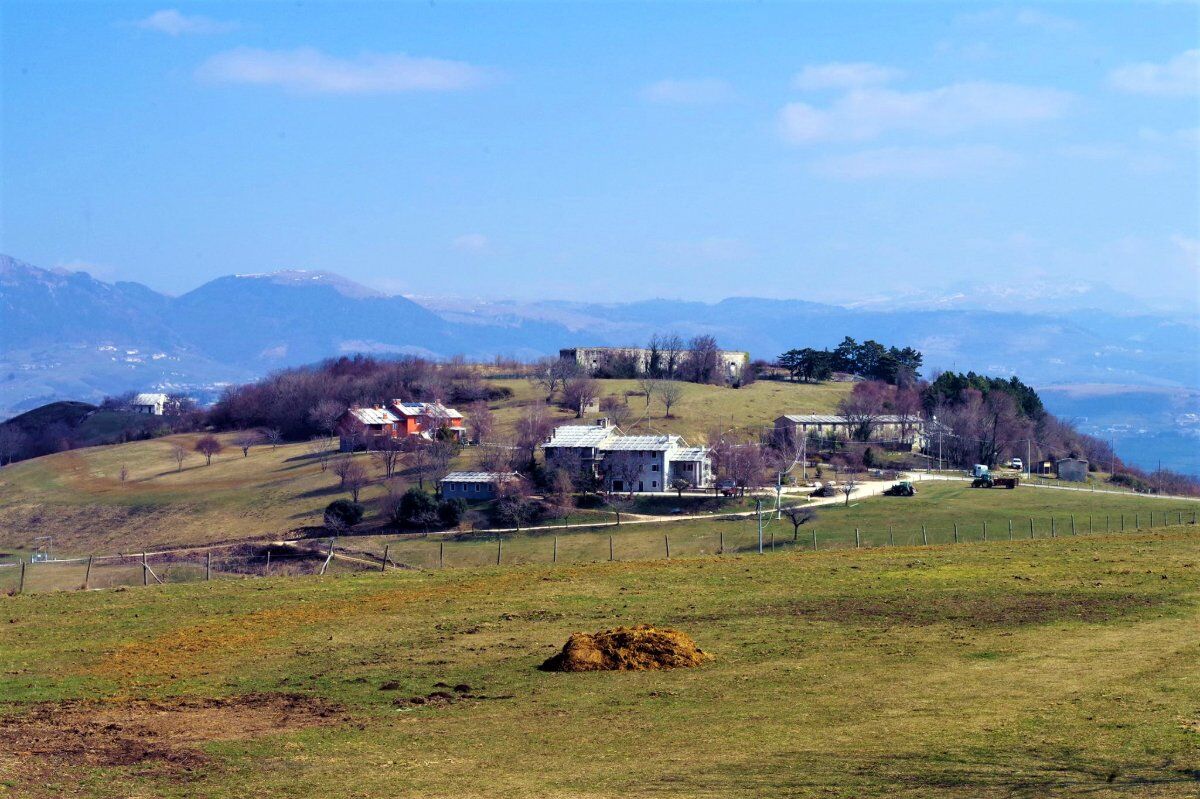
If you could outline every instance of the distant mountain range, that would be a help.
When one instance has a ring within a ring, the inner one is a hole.
[[[176,298],[163,295],[137,283],[100,281],[82,272],[49,271],[0,255],[0,418],[58,399],[95,400],[110,392],[161,387],[212,395],[224,383],[249,379],[277,368],[350,353],[537,357],[568,346],[643,343],[655,330],[713,334],[724,347],[749,350],[753,357],[769,359],[792,346],[834,346],[844,335],[921,349],[928,369],[960,369],[1004,375],[1015,373],[1034,385],[1094,383],[1200,388],[1200,326],[1195,319],[1119,314],[1109,310],[1021,313],[951,308],[910,308],[901,297],[887,309],[874,297],[853,308],[795,300],[733,298],[715,303],[651,300],[609,305],[552,301],[530,303],[387,296],[330,273],[297,271],[220,277]]]

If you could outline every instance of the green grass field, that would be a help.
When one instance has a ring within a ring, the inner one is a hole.
[[[227,450],[206,467],[201,456],[193,452],[179,472],[171,455],[172,444],[179,443],[191,450],[197,436],[181,435],[152,440],[75,450],[0,468],[0,549],[26,552],[35,536],[52,535],[62,554],[129,552],[148,548],[285,536],[295,528],[320,524],[323,507],[341,495],[334,474],[322,471],[305,444],[254,447],[246,459],[232,443],[233,435],[223,435]],[[741,389],[688,385],[674,419],[663,421],[659,407],[637,429],[671,429],[695,439],[736,413],[753,423],[767,423],[787,410],[828,410],[846,390],[846,383],[812,386],[763,382]],[[538,391],[528,381],[498,381],[514,390],[514,398],[495,404],[499,435],[503,436]],[[605,394],[633,390],[636,381],[602,381]],[[379,482],[366,488],[363,495],[369,506],[384,493]],[[477,454],[468,448],[454,467],[470,468]],[[382,473],[366,454],[357,455],[375,477]],[[573,414],[552,410],[561,423],[574,423]],[[118,479],[122,466],[129,470],[126,481]]]
[[[1200,785],[1200,539],[1194,526],[1148,532],[952,546],[741,555],[647,562],[360,574],[351,576],[225,582],[0,598],[0,795],[31,797],[616,797],[641,796],[730,797],[1192,797]],[[571,632],[644,622],[684,629],[715,659],[697,669],[663,672],[552,674],[535,669]],[[471,699],[414,705],[407,699],[443,684],[469,683]],[[296,709],[319,702],[324,714],[255,711],[281,701]],[[214,698],[250,696],[233,706]]]

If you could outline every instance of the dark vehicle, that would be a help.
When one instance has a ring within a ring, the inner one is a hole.
[[[977,478],[972,481],[972,488],[993,488],[1014,489],[1019,485],[1020,477],[994,477],[989,474]]]
[[[730,497],[737,494],[738,488],[735,481],[728,479],[723,479],[716,484],[716,492],[725,497]]]
[[[831,497],[837,495],[837,487],[835,483],[830,482],[818,486],[811,495],[815,497]]]
[[[912,483],[908,481],[902,481],[893,485],[884,491],[884,496],[897,496],[910,497],[915,495],[916,491]]]

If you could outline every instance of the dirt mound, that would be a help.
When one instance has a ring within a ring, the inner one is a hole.
[[[49,702],[32,705],[18,714],[0,716],[0,753],[8,753],[27,762],[81,766],[121,766],[145,764],[154,766],[153,771],[168,772],[202,767],[208,759],[196,745],[209,741],[248,739],[289,730],[338,723],[346,718],[340,707],[308,697],[288,694],[252,694],[238,697],[215,699],[142,700]],[[0,755],[0,771],[4,770],[4,757]]]
[[[541,670],[573,672],[627,670],[654,670],[698,666],[712,656],[700,650],[687,634],[672,629],[660,629],[647,625],[639,625],[632,627],[623,627],[592,633],[573,633],[561,651],[541,664]]]

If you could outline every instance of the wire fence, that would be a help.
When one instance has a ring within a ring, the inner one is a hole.
[[[572,564],[759,553],[964,544],[1124,533],[1197,526],[1197,510],[1194,506],[1157,511],[1080,516],[1070,515],[977,518],[959,522],[903,520],[898,523],[852,526],[852,520],[834,519],[796,525],[765,510],[762,516],[718,516],[692,523],[623,524],[594,529],[542,530],[513,534],[472,533],[351,537],[264,544],[246,543],[214,547],[43,561],[9,560],[0,563],[0,592],[11,594],[100,589],[260,577],[286,577],[399,569],[470,568],[532,564]]]

